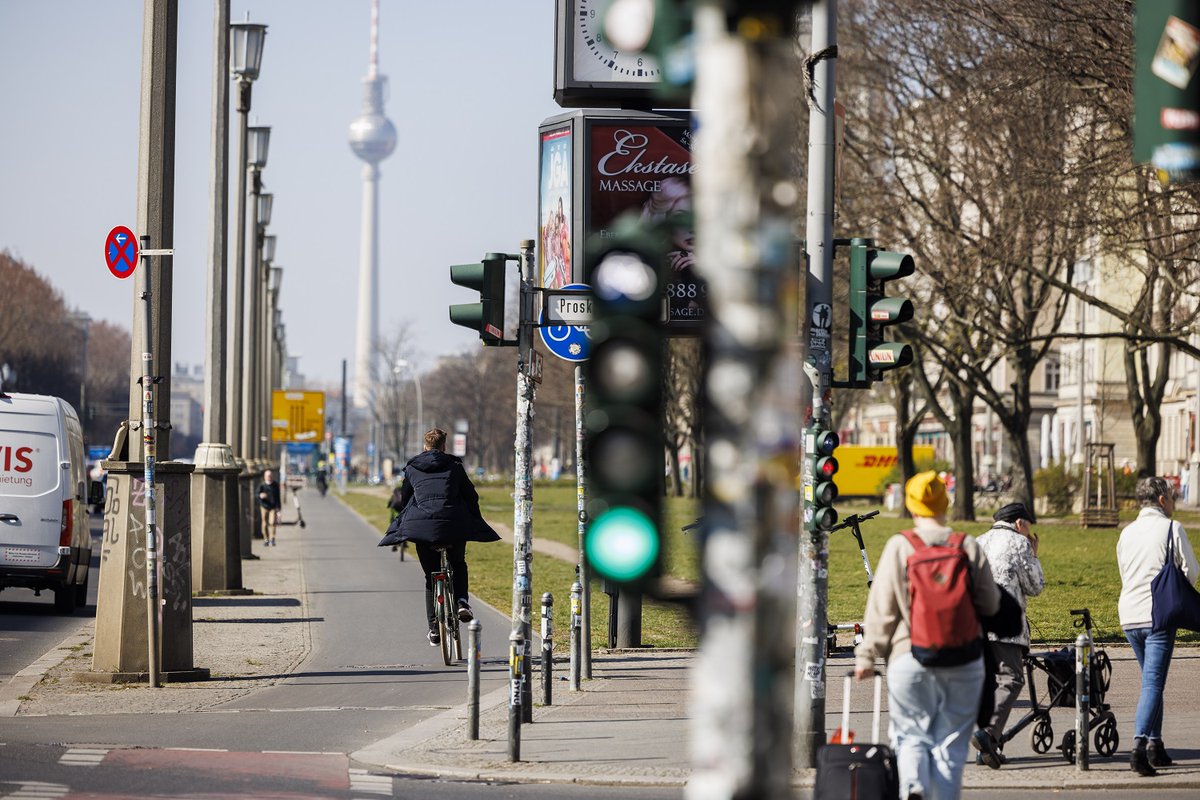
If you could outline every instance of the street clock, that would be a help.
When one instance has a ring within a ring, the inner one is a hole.
[[[627,108],[676,107],[679,103],[657,95],[656,87],[663,77],[658,62],[653,56],[628,47],[622,47],[613,41],[605,27],[605,13],[613,0],[556,0],[556,54],[554,100],[563,108],[593,108],[616,107]],[[634,8],[625,14],[637,14],[637,4],[624,0],[617,6],[626,5]]]

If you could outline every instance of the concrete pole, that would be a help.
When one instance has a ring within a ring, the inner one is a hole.
[[[247,278],[248,286],[243,369],[241,380],[242,431],[241,450],[243,457],[249,462],[255,462],[259,457],[257,421],[257,400],[258,372],[260,364],[258,341],[259,337],[261,265],[261,236],[258,212],[258,199],[261,193],[261,171],[255,167],[251,170],[250,215],[252,219],[250,245],[250,268]],[[259,468],[256,463],[252,469]]]
[[[232,332],[229,348],[229,368],[227,384],[228,441],[242,459],[250,458],[243,447],[241,386],[244,379],[243,371],[245,279],[247,169],[248,129],[248,113],[251,107],[252,81],[239,79],[237,83],[238,96],[239,142],[237,161],[234,167],[237,171],[237,199],[235,204],[236,230],[233,287]]]
[[[801,196],[796,181],[795,44],[790,36],[746,24],[729,29],[723,2],[707,0],[695,11],[697,70],[694,103],[699,124],[694,143],[697,267],[710,289],[705,337],[709,354],[705,377],[708,471],[704,504],[701,608],[703,637],[693,674],[691,743],[693,770],[684,795],[691,800],[792,797],[793,624],[796,617],[799,423],[801,353],[795,332],[799,277],[793,228]],[[744,38],[761,29],[761,38]]]
[[[823,427],[829,428],[831,365],[831,346],[828,329],[822,332],[816,325],[806,327],[818,306],[832,304],[834,137],[834,107],[836,80],[837,0],[819,0],[812,5],[811,84],[808,99],[809,115],[808,188],[806,241],[808,249],[807,308],[801,310],[801,330],[807,330],[808,360],[816,366],[819,385],[812,390],[820,393],[805,404]],[[795,629],[795,662],[796,666],[794,727],[796,767],[807,768],[816,766],[816,751],[825,740],[825,729],[828,539],[827,531],[807,532],[802,523],[799,565],[799,595]]]
[[[242,588],[237,485],[237,468],[228,438],[227,390],[228,214],[229,26],[230,0],[214,0],[212,132],[210,174],[210,222],[204,390],[203,438],[194,455],[195,469],[192,480],[193,586],[200,591],[228,591]]]
[[[163,672],[201,672],[192,669],[190,513],[190,465],[164,463],[153,466],[154,451],[170,454],[169,433],[172,293],[171,256],[161,255],[143,260],[133,278],[135,307],[129,376],[142,376],[149,364],[163,374],[145,408],[143,388],[131,377],[128,420],[121,431],[113,459],[103,463],[110,476],[92,668],[106,680],[119,673],[129,680],[146,679],[149,668],[150,590],[146,578],[147,553],[152,549],[162,553],[163,577],[161,592],[162,635],[158,654]],[[173,248],[177,0],[145,0],[144,9],[136,232],[151,250],[168,251]],[[146,474],[151,466],[154,483],[162,513],[157,518],[147,502]],[[152,286],[154,290],[145,313],[137,313],[138,305]],[[161,527],[162,539],[150,540],[148,525]],[[145,429],[140,420],[144,410],[156,423]]]
[[[1200,361],[1197,361],[1195,371],[1196,388],[1193,400],[1194,405],[1192,425],[1193,439],[1193,445],[1190,457],[1188,492],[1187,502],[1193,506],[1200,506]]]
[[[532,422],[535,394],[535,384],[530,376],[533,352],[532,288],[535,284],[533,240],[523,240],[521,244],[520,267],[520,308],[518,342],[517,413],[515,445],[514,536],[512,622],[513,634],[518,634],[528,648],[532,642],[531,611],[533,544],[533,492],[531,468],[532,456]],[[523,671],[522,702],[522,720],[532,722],[532,701],[531,668],[526,658]]]

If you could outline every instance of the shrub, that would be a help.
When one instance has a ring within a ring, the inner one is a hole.
[[[1081,489],[1080,478],[1076,471],[1072,470],[1066,461],[1059,461],[1034,472],[1033,486],[1036,497],[1043,498],[1051,515],[1061,515],[1071,512],[1075,494]]]

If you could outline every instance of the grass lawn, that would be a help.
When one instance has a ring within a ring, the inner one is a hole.
[[[1120,529],[1081,528],[1076,517],[1057,520],[1044,520],[1034,527],[1040,537],[1040,556],[1048,584],[1042,594],[1029,601],[1028,611],[1034,642],[1073,642],[1079,631],[1073,627],[1070,609],[1089,608],[1094,622],[1094,634],[1099,641],[1124,641],[1118,622],[1116,606],[1121,587],[1114,552]],[[861,621],[867,594],[866,577],[856,541],[845,529],[829,536],[829,622]],[[534,483],[534,540],[552,540],[578,548],[577,496],[574,483]],[[491,545],[472,544],[468,549],[473,592],[498,609],[511,610],[512,550],[498,542]],[[667,534],[667,574],[693,581],[700,579],[695,537],[680,530],[700,513],[697,504],[686,498],[666,498],[664,526]],[[556,650],[567,646],[570,587],[575,571],[571,563],[534,553],[534,601],[539,605],[542,592],[551,591],[555,598]],[[646,602],[643,617],[643,642],[656,647],[688,647],[697,644],[695,629],[685,613],[676,607]],[[353,489],[341,498],[382,532],[387,522],[385,489]],[[479,485],[483,516],[511,527],[514,519],[511,484]],[[887,537],[908,526],[908,520],[882,514],[861,526],[865,545],[873,570]],[[608,598],[594,581],[592,589],[592,640],[594,648],[606,644]],[[1180,511],[1175,516],[1192,534],[1194,545],[1200,547],[1200,512]],[[954,526],[978,536],[990,527],[990,517]],[[841,516],[872,510],[877,506],[840,506]],[[1200,634],[1180,632],[1179,642],[1200,642]],[[1121,511],[1121,527],[1136,517],[1136,510]]]

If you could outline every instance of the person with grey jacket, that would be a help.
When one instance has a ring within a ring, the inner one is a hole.
[[[1027,598],[1040,594],[1045,584],[1044,574],[1038,556],[1038,537],[1032,530],[1032,515],[1023,503],[1010,503],[995,511],[993,527],[976,540],[985,553],[996,583],[1013,597],[1021,611],[1020,631],[1016,636],[1000,637],[989,631],[987,647],[995,666],[994,705],[988,725],[975,733],[971,743],[980,753],[980,762],[993,769],[999,769],[1005,760],[999,749],[999,743],[1012,708],[1025,684],[1023,657],[1029,651],[1030,631],[1026,615]],[[985,681],[985,692],[989,688]]]
[[[1142,507],[1138,517],[1123,529],[1115,549],[1122,585],[1118,606],[1120,625],[1132,647],[1141,672],[1141,685],[1135,716],[1135,737],[1130,759],[1130,769],[1142,776],[1154,776],[1158,767],[1170,766],[1174,763],[1164,747],[1162,739],[1163,694],[1175,642],[1176,630],[1154,630],[1152,617],[1153,607],[1151,584],[1166,562],[1168,536],[1174,537],[1173,549],[1176,564],[1191,583],[1195,584],[1200,573],[1200,566],[1183,526],[1171,518],[1175,509],[1175,490],[1165,478],[1154,476],[1139,480],[1135,494]]]

